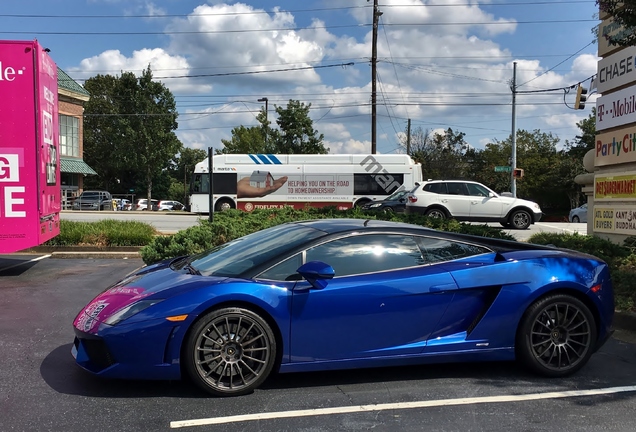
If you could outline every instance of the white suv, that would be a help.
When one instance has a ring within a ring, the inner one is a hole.
[[[440,218],[453,218],[464,221],[489,222],[499,222],[503,226],[518,229],[526,229],[532,224],[539,221],[543,215],[538,203],[508,196],[503,196],[496,193],[482,184],[472,181],[450,180],[435,180],[421,183],[407,195],[406,213],[422,214],[429,217]]]

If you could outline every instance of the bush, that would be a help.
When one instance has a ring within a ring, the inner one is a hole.
[[[152,263],[164,259],[201,252],[209,248],[266,228],[292,221],[329,218],[348,218],[390,220],[398,222],[405,222],[445,231],[471,234],[481,236],[514,240],[512,236],[505,234],[502,230],[484,225],[473,225],[461,223],[455,220],[438,220],[416,215],[390,214],[371,212],[354,209],[344,211],[338,210],[333,206],[323,208],[308,208],[304,210],[295,210],[291,208],[262,210],[258,209],[248,213],[237,210],[231,210],[215,214],[213,223],[206,220],[200,220],[199,225],[179,232],[171,237],[157,237],[149,244],[141,249],[141,255],[145,263]]]
[[[77,245],[82,246],[86,245],[103,247],[114,246],[142,246],[151,243],[156,234],[156,230],[150,225],[145,223],[134,221],[119,221],[107,219],[96,222],[79,222],[64,220],[60,220],[60,234],[44,244],[46,246],[64,246]]]

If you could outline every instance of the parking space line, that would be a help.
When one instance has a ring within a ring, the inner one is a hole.
[[[180,428],[198,426],[245,422],[250,421],[329,415],[390,410],[395,410],[476,404],[489,403],[503,403],[562,398],[603,395],[628,392],[636,392],[636,386],[623,386],[597,389],[525,394],[517,395],[490,396],[486,397],[449,399],[422,401],[378,404],[338,407],[288,411],[251,414],[179,421],[170,422],[170,428]]]
[[[31,263],[47,258],[51,257],[51,254],[47,254],[49,255],[45,255],[31,259],[31,260],[20,262],[10,266],[0,269],[0,273],[10,269],[21,266],[26,264]]]

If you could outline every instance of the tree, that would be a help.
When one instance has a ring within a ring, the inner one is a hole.
[[[277,123],[278,129],[271,128],[264,109],[255,117],[261,126],[246,127],[241,125],[232,129],[232,136],[230,140],[222,140],[224,148],[217,150],[216,154],[242,154],[261,153],[284,154],[326,154],[330,151],[323,144],[324,135],[313,129],[313,122],[309,116],[309,111],[311,104],[306,105],[296,100],[290,100],[286,108],[276,106],[275,110],[278,116]]]
[[[464,139],[465,134],[461,132],[456,132],[449,128],[443,133],[433,133],[428,130],[424,130],[420,127],[414,130],[411,134],[410,155],[414,160],[422,165],[422,170],[424,178],[440,179],[458,179],[466,177],[466,164],[464,157],[469,146]],[[400,138],[402,147],[406,147],[406,134]]]
[[[85,149],[88,162],[95,166],[102,179],[102,183],[108,187],[125,177],[129,182],[132,173],[134,184],[143,183],[146,189],[149,202],[152,197],[153,179],[169,167],[172,159],[183,147],[173,131],[177,128],[177,113],[175,100],[171,92],[161,83],[153,81],[150,66],[137,78],[132,72],[124,72],[120,77],[98,76],[87,80],[86,87],[92,97],[85,107]]]
[[[616,25],[624,29],[613,36],[606,36],[612,45],[627,46],[631,46],[636,45],[636,0],[595,0],[601,11],[613,16],[613,20]]]
[[[256,126],[248,127],[242,125],[234,128],[231,130],[232,138],[229,140],[221,139],[224,148],[217,150],[217,154],[246,154],[269,153],[275,153],[272,148],[267,146],[268,141],[266,139],[268,128],[265,124],[266,115],[263,108],[257,117],[257,121],[262,124],[260,127]]]
[[[271,131],[275,153],[284,154],[327,154],[330,150],[324,147],[323,143],[324,135],[313,129],[313,122],[309,116],[309,111],[311,104],[306,105],[297,100],[289,100],[286,108],[276,106],[275,110],[278,115],[277,124],[280,129]]]

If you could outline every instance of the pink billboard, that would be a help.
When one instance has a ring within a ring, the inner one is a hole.
[[[57,67],[48,54],[36,41],[0,41],[0,130],[0,253],[10,253],[38,245],[59,234],[60,225],[59,218],[61,207],[58,111]]]

